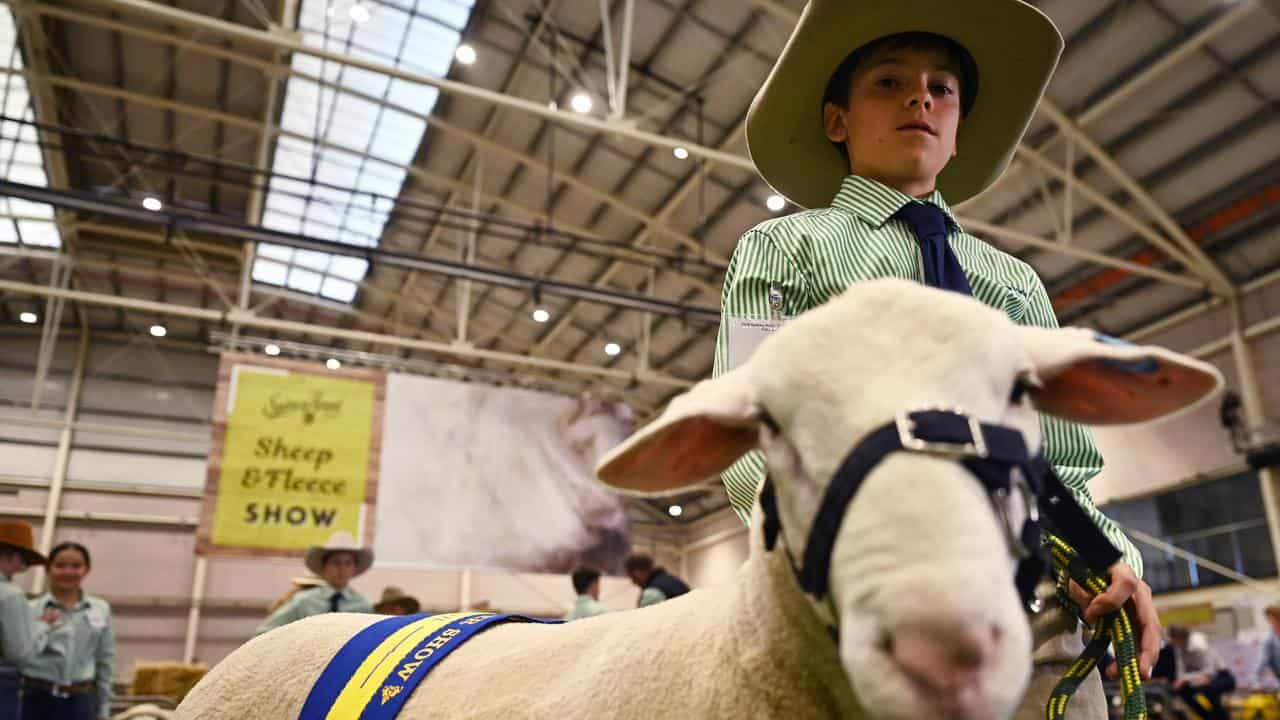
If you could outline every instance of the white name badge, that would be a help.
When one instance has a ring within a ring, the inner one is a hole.
[[[728,348],[727,358],[728,366],[725,370],[732,370],[744,364],[764,340],[788,322],[792,318],[776,318],[766,319],[735,317],[730,317],[725,320],[728,324],[727,340]]]
[[[101,629],[106,627],[107,619],[104,613],[99,608],[91,608],[87,613],[87,619],[91,627],[95,629]]]

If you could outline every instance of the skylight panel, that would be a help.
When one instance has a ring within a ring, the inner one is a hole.
[[[23,66],[21,55],[16,44],[16,25],[10,7],[0,7],[0,54],[10,71],[0,78],[0,112],[4,117],[22,121],[5,120],[0,123],[0,176],[12,181],[40,187],[48,187],[47,174],[34,123],[35,115],[25,78],[21,73]],[[61,246],[60,234],[54,221],[54,210],[51,205],[10,198],[0,198],[0,244],[24,245],[43,248],[56,248]]]
[[[410,164],[428,124],[422,117],[430,114],[440,94],[436,89],[295,53],[291,68],[323,82],[295,76],[288,79],[280,125],[288,134],[277,141],[272,167],[279,173],[306,179],[310,182],[271,177],[261,224],[271,229],[360,246],[375,246],[382,235],[393,205],[406,177],[402,167]],[[298,27],[305,44],[439,77],[447,73],[473,6],[469,0],[364,0],[357,9],[355,0],[303,0]],[[252,274],[255,280],[350,303],[369,267],[366,260],[261,244]],[[385,98],[397,111],[368,98]]]

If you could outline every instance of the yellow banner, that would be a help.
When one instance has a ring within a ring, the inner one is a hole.
[[[272,550],[297,550],[325,543],[335,532],[346,531],[356,538],[362,538],[371,440],[374,425],[375,385],[368,382],[237,366],[231,378],[225,440],[221,460],[211,538],[213,545]]]
[[[1208,625],[1214,623],[1215,613],[1214,606],[1210,603],[1200,603],[1198,604],[1181,606],[1161,609],[1158,613],[1162,626],[1167,627],[1171,625],[1191,626]]]

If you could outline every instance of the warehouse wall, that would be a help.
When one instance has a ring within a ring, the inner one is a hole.
[[[735,513],[726,509],[696,523],[689,529],[683,549],[686,580],[695,587],[706,587],[731,581],[739,568],[748,556],[749,544],[749,533]]]
[[[114,337],[104,334],[94,336],[82,398],[81,423],[151,428],[171,434],[166,437],[133,437],[89,431],[74,432],[57,539],[77,539],[95,551],[95,569],[86,586],[116,603],[121,652],[120,675],[126,677],[135,658],[172,659],[181,655],[192,588],[194,529],[204,474],[216,357],[201,347],[158,345],[146,336]],[[60,430],[27,422],[39,333],[7,329],[0,333],[0,514],[20,513],[39,523],[47,497],[43,487],[52,476]],[[242,642],[299,568],[294,560],[210,560],[206,604],[200,624],[197,657],[214,662]],[[466,584],[471,602],[487,600],[500,609],[556,615],[573,601],[568,581],[560,576],[474,574],[465,583],[462,573],[377,569],[356,582],[361,592],[376,597],[385,585],[396,584],[438,609],[459,605]],[[748,536],[734,514],[726,512],[695,524],[686,534],[663,543],[637,543],[698,587],[729,581],[747,555]],[[75,360],[76,334],[62,335],[45,386],[42,420],[61,420]],[[1222,309],[1147,340],[1189,352],[1224,336],[1232,327]],[[1254,342],[1254,355],[1271,417],[1280,417],[1280,334],[1273,333]],[[1280,285],[1248,297],[1244,306],[1250,323],[1262,322],[1280,309]],[[606,579],[604,600],[617,609],[633,606],[636,592],[625,579]],[[1102,497],[1132,496],[1137,486],[1123,476],[1103,477],[1094,483],[1094,492]],[[1211,439],[1202,424],[1167,443],[1171,453]],[[1229,351],[1222,349],[1208,356],[1235,386],[1235,370]],[[1229,450],[1217,457],[1197,449],[1196,462],[1229,463],[1236,460]],[[1163,484],[1185,480],[1185,475],[1150,472],[1150,465],[1138,466]],[[84,522],[84,513],[112,513],[124,517],[109,521]]]
[[[140,336],[131,340],[95,336],[90,347],[79,418],[81,423],[145,428],[171,433],[173,437],[137,437],[88,431],[74,432],[55,541],[77,540],[90,548],[95,563],[85,588],[113,602],[119,651],[117,677],[128,678],[136,660],[172,660],[182,658],[195,567],[194,536],[202,493],[217,357],[200,347],[178,348]],[[61,430],[33,425],[28,414],[39,338],[30,334],[0,335],[0,515],[28,519],[40,531]],[[446,610],[484,602],[499,610],[558,617],[575,601],[567,576],[375,568],[352,584],[375,601],[385,587],[392,584],[419,598],[428,609]],[[209,663],[216,662],[248,638],[274,600],[289,589],[289,579],[304,572],[299,560],[210,558],[195,657]],[[74,333],[61,336],[37,419],[60,422],[68,394],[78,339]],[[610,577],[602,581],[602,600],[614,609],[633,608],[639,591],[626,578]],[[680,566],[673,539],[637,533],[634,546],[671,568]],[[35,573],[25,573],[17,579],[29,590]]]

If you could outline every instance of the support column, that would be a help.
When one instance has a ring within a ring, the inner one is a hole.
[[[47,374],[56,350],[57,338],[65,302],[63,298],[50,295],[46,301],[42,327],[41,341],[38,350],[36,371],[32,389],[31,410],[34,415],[40,410]],[[69,286],[72,269],[69,255],[61,255],[51,267],[50,288],[66,290]]]
[[[466,610],[470,608],[472,604],[472,570],[468,568],[460,571],[459,606],[459,610]]]
[[[201,610],[205,595],[207,572],[207,558],[201,555],[196,557],[193,578],[189,613],[184,645],[183,662],[189,664],[194,662]]]
[[[1241,299],[1238,295],[1232,298],[1230,307],[1233,323],[1230,339],[1232,353],[1240,385],[1241,397],[1247,426],[1251,428],[1263,427],[1267,420],[1265,406],[1251,351],[1245,334],[1247,327],[1240,303]],[[1274,555],[1280,568],[1280,477],[1274,468],[1266,468],[1258,471],[1261,493]]]
[[[41,530],[39,548],[41,553],[47,555],[51,549],[67,471],[83,381],[90,345],[89,328],[82,326],[75,365],[67,398],[63,426],[59,433],[59,440]],[[45,582],[45,568],[39,567],[33,569],[32,589],[37,592],[43,591]]]

